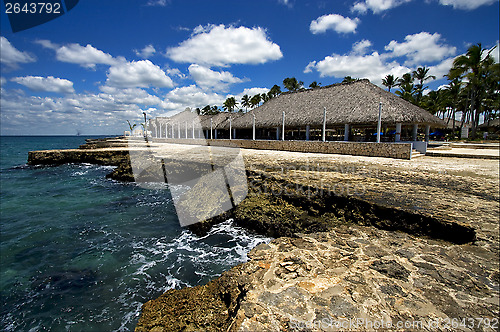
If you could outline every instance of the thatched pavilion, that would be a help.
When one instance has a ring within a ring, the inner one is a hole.
[[[354,82],[338,84],[295,92],[287,92],[266,102],[261,106],[232,121],[232,127],[238,129],[240,138],[253,138],[253,127],[256,131],[255,138],[280,139],[303,139],[344,140],[367,141],[374,140],[377,130],[380,103],[382,107],[381,115],[382,135],[384,141],[416,140],[419,125],[424,128],[427,139],[431,127],[444,127],[446,123],[423,109],[412,104],[395,95],[384,90],[366,80],[359,80]]]
[[[428,141],[430,128],[439,128],[447,126],[441,119],[393,94],[384,90],[364,79],[348,83],[343,83],[295,92],[286,92],[247,113],[228,113],[224,112],[214,115],[198,116],[189,109],[170,117],[159,117],[149,122],[154,136],[164,138],[200,138],[215,139],[247,139],[294,140],[353,141],[374,141],[378,138],[382,141],[417,141],[419,126],[424,129],[426,141]],[[379,123],[381,136],[377,135]]]

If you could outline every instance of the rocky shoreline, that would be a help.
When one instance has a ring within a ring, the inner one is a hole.
[[[270,243],[254,248],[249,254],[249,261],[231,269],[206,285],[170,291],[144,305],[136,331],[206,330],[211,331],[249,330],[371,330],[380,328],[397,329],[397,322],[414,325],[401,328],[435,330],[434,324],[439,324],[439,329],[453,329],[452,323],[463,323],[463,330],[498,330],[499,298],[499,239],[498,216],[499,208],[498,163],[490,160],[461,161],[455,158],[421,157],[413,161],[400,161],[377,158],[246,150],[242,150],[247,172],[250,193],[243,202],[226,214],[207,222],[193,225],[192,232],[203,233],[214,223],[233,217],[238,225],[277,238]],[[127,153],[130,147],[122,141],[89,142],[81,149],[30,153],[29,164],[59,164],[69,162],[90,162],[118,166],[108,177],[120,180],[133,180]],[[182,149],[181,145],[169,145],[168,149]]]

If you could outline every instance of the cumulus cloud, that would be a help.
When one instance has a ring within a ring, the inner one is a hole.
[[[439,0],[439,4],[447,6],[451,6],[455,9],[469,10],[473,10],[481,6],[486,5],[490,5],[498,1],[499,0]]]
[[[148,6],[159,6],[163,7],[167,5],[167,0],[147,0],[149,1],[145,4]]]
[[[146,46],[141,50],[134,50],[135,54],[140,57],[146,59],[152,56],[156,51],[156,50],[152,44]]]
[[[30,134],[47,134],[48,127],[52,133],[65,134],[75,134],[77,129],[86,134],[118,134],[127,129],[126,120],[141,122],[142,110],[147,109],[158,109],[157,113],[151,115],[158,115],[167,105],[162,99],[139,88],[121,89],[104,86],[99,93],[70,94],[63,97],[53,98],[26,95],[24,91],[19,89],[1,89],[2,112],[0,112],[2,132],[8,134],[20,134],[25,133],[26,128],[30,128]]]
[[[378,14],[406,3],[410,2],[412,0],[366,0],[355,3],[351,8],[351,11],[361,14],[366,14],[370,9],[373,13]]]
[[[358,25],[360,21],[358,18],[353,19],[344,17],[340,15],[336,14],[331,14],[322,16],[317,19],[312,21],[310,25],[310,31],[314,34],[324,33],[328,30],[333,30],[339,33],[355,33]]]
[[[109,54],[97,49],[91,45],[82,46],[76,43],[60,46],[47,40],[38,40],[37,43],[46,48],[56,51],[56,56],[57,60],[64,62],[77,64],[83,67],[94,69],[98,64],[113,65],[126,61],[124,58],[115,58]]]
[[[0,36],[0,50],[1,48],[0,57],[0,63],[10,70],[19,69],[19,64],[26,63],[35,62],[36,58],[28,53],[17,50],[9,41],[6,37]]]
[[[207,105],[221,105],[225,100],[224,96],[218,94],[213,92],[207,92],[194,85],[177,88],[169,92],[165,97],[165,102],[166,104],[165,109],[173,111],[181,111],[188,107],[195,108],[197,107],[202,108]]]
[[[405,62],[406,65],[420,64],[431,62],[440,61],[446,57],[456,54],[456,47],[449,46],[442,43],[440,34],[438,33],[431,34],[426,32],[422,32],[420,33],[406,36],[404,42],[400,43],[394,40],[392,40],[389,44],[385,46],[385,50],[392,52],[388,55],[391,57],[399,57],[403,56],[407,58]]]
[[[238,77],[234,77],[230,72],[224,71],[218,72],[197,64],[191,64],[188,69],[191,76],[195,81],[197,85],[204,89],[212,89],[216,91],[221,91],[226,92],[231,84],[240,83],[244,81]]]
[[[168,77],[162,69],[148,60],[143,60],[139,61],[136,61],[120,64],[110,67],[106,84],[115,87],[123,88],[144,87],[142,88],[151,87],[173,87],[173,83],[170,77]]]
[[[385,75],[390,74],[397,76],[401,76],[405,73],[410,71],[410,69],[395,62],[386,62],[383,56],[376,52],[371,53],[373,54],[365,55],[345,55],[333,54],[318,62],[314,61],[308,64],[304,72],[307,73],[315,70],[319,72],[321,77],[331,76],[341,78],[347,76],[351,76],[357,78],[367,78],[374,83],[380,85],[382,79]]]
[[[27,76],[23,77],[16,77],[11,80],[26,87],[34,91],[49,92],[53,92],[57,93],[66,94],[74,93],[73,82],[66,79],[56,78],[52,76],[45,77],[33,76]]]
[[[167,49],[167,56],[176,62],[187,63],[192,63],[210,66],[228,66],[232,64],[261,64],[269,61],[281,59],[283,56],[279,46],[271,41],[263,28],[257,27],[253,28],[228,26],[220,25],[199,26],[195,28],[191,37],[181,43],[176,47]]]
[[[372,43],[368,40],[364,39],[360,41],[355,43],[352,48],[352,53],[355,54],[362,55],[366,54],[369,49],[372,45]]]
[[[451,68],[456,48],[445,45],[440,40],[441,36],[437,33],[432,35],[425,32],[418,34],[406,36],[405,42],[400,43],[394,40],[385,46],[386,53],[374,52],[370,54],[366,54],[367,50],[373,45],[369,40],[362,40],[353,44],[351,52],[344,54],[333,54],[324,58],[323,60],[310,62],[303,72],[308,73],[315,70],[319,73],[321,77],[329,76],[341,78],[346,76],[350,76],[358,78],[367,78],[374,83],[380,85],[383,77],[389,74],[399,77],[406,73],[415,69],[415,66],[426,65],[430,63],[440,62],[430,67],[430,75],[434,75],[438,78],[442,78]],[[406,60],[402,64],[394,58],[401,58]]]
[[[434,75],[438,79],[445,77],[443,76],[447,74],[448,74],[453,65],[454,57],[451,57],[440,62],[439,64],[429,67],[429,75]]]

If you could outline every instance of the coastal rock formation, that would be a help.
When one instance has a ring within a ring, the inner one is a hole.
[[[214,223],[231,218],[239,225],[277,238],[270,243],[259,245],[248,254],[249,261],[233,268],[205,285],[189,288],[170,290],[158,298],[145,303],[136,331],[194,331],[366,330],[385,328],[391,330],[498,330],[499,300],[499,167],[496,161],[420,157],[412,161],[361,157],[270,151],[242,150],[246,165],[249,188],[248,197],[234,209],[217,218],[191,226],[192,231],[203,234]],[[92,162],[118,165],[111,176],[118,179],[133,180],[126,148],[109,148],[30,153],[30,164],[56,164],[64,162]],[[165,144],[167,151],[186,148],[179,145]]]

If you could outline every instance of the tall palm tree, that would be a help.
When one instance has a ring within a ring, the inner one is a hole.
[[[419,83],[415,86],[416,92],[417,93],[416,100],[417,104],[419,103],[422,98],[424,87],[424,82],[430,79],[436,79],[436,76],[432,75],[428,75],[430,68],[426,68],[425,66],[423,67],[419,67],[414,71],[412,73],[412,77],[417,80],[418,80]]]
[[[395,79],[394,75],[389,74],[391,75],[388,75],[382,80],[382,84],[387,87],[389,92],[391,91],[391,88],[395,87],[399,84],[398,83],[399,78],[396,77]]]
[[[356,81],[358,79],[353,78],[350,76],[345,76],[342,82],[343,83],[348,83]]]
[[[223,108],[229,112],[233,112],[233,111],[235,107],[238,103],[236,101],[234,97],[228,97],[224,103],[223,106]]]
[[[267,102],[270,98],[269,98],[268,94],[264,93],[261,94],[261,99],[263,103]]]
[[[293,92],[298,90],[302,87],[304,83],[301,81],[296,81],[298,80],[294,77],[290,78],[286,78],[283,80],[283,84],[286,89]]]
[[[273,98],[281,94],[281,90],[280,86],[276,85],[274,85],[270,90],[268,93],[269,97],[272,98]]]
[[[254,95],[251,99],[250,102],[253,108],[254,108],[259,105],[259,104],[261,101],[261,95],[259,94]]]
[[[485,94],[485,84],[489,69],[494,63],[491,53],[494,49],[489,50],[483,49],[481,43],[479,43],[470,47],[465,54],[454,59],[453,65],[447,76],[451,79],[458,78],[462,79],[466,78],[468,81],[467,85],[470,90],[470,109],[472,117],[472,128],[471,137],[473,140],[476,136],[479,119],[482,112],[482,104]]]
[[[314,89],[320,87],[321,83],[316,82],[318,81],[313,81],[309,86],[309,88]]]
[[[245,110],[248,111],[248,107],[252,106],[251,105],[250,101],[250,97],[246,94],[242,97],[241,104],[244,108],[245,106]]]

